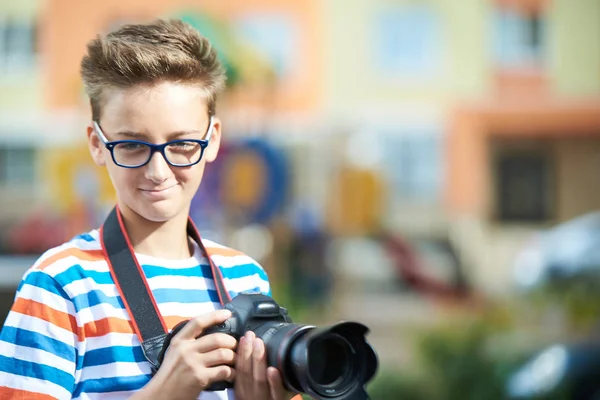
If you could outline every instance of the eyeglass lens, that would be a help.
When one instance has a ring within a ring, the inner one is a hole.
[[[113,148],[113,153],[116,163],[121,165],[134,167],[145,164],[150,158],[152,153],[151,149],[148,145],[141,143],[119,143]],[[179,141],[168,145],[165,149],[164,154],[168,162],[174,165],[190,165],[199,161],[203,151],[202,147],[198,142],[188,141]]]

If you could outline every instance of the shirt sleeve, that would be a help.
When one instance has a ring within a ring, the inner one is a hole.
[[[272,297],[272,293],[270,284],[268,276],[266,272],[263,267],[254,260],[252,260],[253,265],[255,269],[254,275],[256,280],[256,286],[262,294]]]
[[[0,334],[0,398],[55,399],[70,399],[74,388],[77,353],[78,333],[74,304],[57,281],[42,270],[32,269],[25,275],[18,288],[14,302]]]

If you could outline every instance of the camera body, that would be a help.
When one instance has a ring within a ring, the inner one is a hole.
[[[287,309],[279,306],[271,297],[258,293],[242,293],[234,298],[231,302],[225,304],[225,308],[232,312],[232,316],[222,323],[211,327],[207,329],[203,332],[202,336],[214,333],[223,333],[228,334],[238,340],[248,331],[252,331],[266,343],[269,339],[272,333],[276,332],[281,327],[292,322],[288,315]],[[213,384],[206,391],[215,391],[222,390],[233,387],[233,383],[224,381]],[[265,327],[265,322],[269,323]]]
[[[374,375],[379,365],[375,351],[365,339],[368,328],[356,322],[342,322],[329,327],[320,328],[310,325],[294,324],[288,314],[286,309],[278,305],[271,297],[258,293],[241,293],[226,304],[225,308],[231,311],[232,316],[222,323],[206,329],[201,336],[217,333],[225,333],[238,340],[248,331],[253,331],[264,343],[266,348],[267,364],[277,368],[281,374],[284,386],[290,391],[309,394],[314,398],[321,398],[345,400],[365,400],[369,398],[363,387]],[[184,321],[175,327],[165,338],[162,349],[158,357],[159,365],[163,359],[172,338],[188,321]],[[231,382],[223,381],[212,384],[206,391],[216,391],[234,387]]]
[[[211,327],[204,331],[203,335],[214,333],[226,333],[238,340],[248,331],[256,332],[267,321],[275,325],[270,328],[275,329],[279,326],[275,323],[288,324],[292,322],[288,315],[287,309],[280,306],[270,297],[259,293],[242,293],[234,298],[231,302],[225,304],[224,308],[232,312],[232,316],[222,323]]]

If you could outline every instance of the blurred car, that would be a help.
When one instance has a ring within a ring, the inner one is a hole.
[[[574,288],[594,302],[600,301],[600,291],[598,287],[600,280],[600,212],[593,212],[568,221],[546,231],[538,233],[525,247],[516,259],[514,274],[517,286],[525,294],[538,290],[551,289],[560,295]],[[593,331],[589,338],[578,343],[560,344],[552,345],[538,352],[519,368],[508,380],[506,390],[508,399],[555,399],[600,400],[600,337]]]
[[[562,286],[577,282],[600,282],[600,212],[593,212],[568,221],[546,231],[538,233],[517,257],[514,269],[515,280],[518,287],[524,291],[532,290],[548,284]]]

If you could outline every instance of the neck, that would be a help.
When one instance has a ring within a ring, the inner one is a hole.
[[[167,259],[185,259],[191,257],[193,252],[188,239],[187,231],[188,213],[183,212],[168,221],[160,222],[149,221],[138,214],[126,206],[119,206],[122,216],[126,231],[135,252],[153,257]]]

